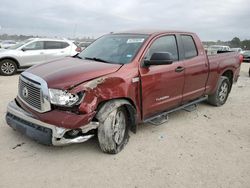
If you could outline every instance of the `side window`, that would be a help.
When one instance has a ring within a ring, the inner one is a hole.
[[[193,36],[185,35],[181,35],[182,40],[185,53],[185,59],[189,59],[194,57],[198,55],[196,46],[194,41],[192,37]]]
[[[167,36],[164,36],[157,39],[156,39],[150,47],[145,58],[149,60],[151,57],[153,53],[160,52],[169,52],[172,56],[173,60],[178,60],[178,53],[176,40],[175,36],[171,35]]]
[[[45,49],[61,49],[65,48],[69,46],[69,44],[65,42],[51,41],[45,41]]]
[[[38,42],[33,42],[25,46],[24,48],[30,50],[40,50],[44,49],[44,43],[41,41],[36,41]]]
[[[61,42],[61,47],[64,48],[68,47],[70,45],[66,42]]]

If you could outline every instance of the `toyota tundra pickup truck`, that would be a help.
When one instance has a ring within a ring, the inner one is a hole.
[[[238,80],[242,57],[236,52],[231,52],[207,56],[201,42],[196,34],[188,32],[158,31],[149,32],[143,31],[135,31],[131,32],[115,33],[102,36],[94,42],[78,55],[34,66],[20,74],[18,96],[8,104],[6,116],[7,124],[14,129],[43,144],[59,146],[74,143],[82,143],[97,134],[100,147],[103,152],[115,154],[122,150],[128,141],[130,131],[136,133],[138,124],[148,122],[159,124],[164,121],[169,113],[192,106],[200,102],[205,101],[214,106],[220,106],[225,103],[232,88],[232,84]]]

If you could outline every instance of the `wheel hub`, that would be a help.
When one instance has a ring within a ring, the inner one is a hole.
[[[121,144],[124,138],[126,127],[126,122],[124,113],[122,111],[118,111],[116,114],[113,124],[113,130],[114,140],[118,145]]]
[[[15,70],[15,66],[11,63],[10,63],[7,61],[3,62],[3,63],[1,67],[2,72],[6,74],[12,74]]]
[[[222,103],[226,98],[228,93],[228,88],[229,90],[227,83],[223,83],[221,86],[219,94],[219,99]]]

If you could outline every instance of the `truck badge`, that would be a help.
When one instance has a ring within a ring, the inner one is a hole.
[[[28,98],[28,90],[25,86],[22,90],[22,94],[24,98]]]

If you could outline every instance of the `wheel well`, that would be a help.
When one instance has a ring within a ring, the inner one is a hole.
[[[20,64],[19,63],[15,58],[9,57],[3,57],[5,58],[1,58],[0,61],[8,59],[14,61],[16,64],[18,69],[19,67],[20,69]]]
[[[115,99],[104,101],[99,104],[97,108],[97,112],[103,113],[105,115],[106,115],[105,113],[109,113],[106,111],[110,111],[111,112],[112,107],[117,106],[124,106],[129,116],[128,119],[130,127],[130,130],[134,133],[136,133],[137,129],[137,112],[136,107],[132,100],[127,98],[115,98]],[[110,108],[106,108],[105,112],[103,109],[103,108],[107,103],[109,107],[110,105]],[[101,118],[95,117],[96,119],[100,119]]]
[[[137,129],[137,115],[136,110],[133,106],[128,104],[124,104],[123,106],[125,107],[129,115],[128,119],[130,127],[130,130],[134,133],[136,133]]]
[[[230,86],[230,91],[233,83],[233,71],[229,70],[226,71],[221,75],[227,77],[229,80],[231,85]]]

